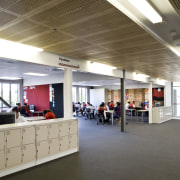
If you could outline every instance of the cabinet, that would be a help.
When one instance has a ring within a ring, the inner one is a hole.
[[[0,150],[3,150],[4,149],[5,141],[4,132],[0,132]]]
[[[34,142],[33,144],[23,145],[22,150],[22,157],[23,155],[22,162],[24,163],[28,162],[35,161],[36,157],[36,148]]]
[[[56,139],[51,139],[49,142],[49,153],[50,155],[59,153],[60,149],[59,140],[59,138],[54,138]]]
[[[60,137],[65,136],[67,136],[69,133],[69,123],[67,122],[63,123],[61,123],[60,126]]]
[[[42,142],[38,142],[37,145],[37,159],[38,159],[48,156],[49,152],[49,145],[48,141],[40,141]]]
[[[59,125],[57,124],[52,124],[50,125],[49,126],[49,139],[58,138],[59,134]]]
[[[22,141],[23,145],[28,144],[36,143],[35,142],[35,127],[33,126],[31,127],[23,128],[22,131]]]
[[[6,161],[7,167],[9,167],[17,165],[21,163],[22,158],[22,154],[21,147],[16,147],[8,149],[7,150]]]
[[[5,168],[5,154],[4,150],[1,150],[0,153],[0,170]]]
[[[36,129],[36,140],[37,142],[44,141],[48,139],[48,126],[46,125],[40,125],[42,126],[37,126]]]
[[[60,140],[60,151],[62,152],[68,150],[69,146],[69,140],[68,136],[63,136],[65,137],[61,137]]]
[[[22,140],[21,135],[21,129],[12,129],[14,130],[10,130],[6,132],[6,138],[7,148],[15,147],[20,146],[21,146],[21,138]]]

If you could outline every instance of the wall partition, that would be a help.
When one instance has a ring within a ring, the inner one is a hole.
[[[174,82],[173,85],[173,116],[180,116],[180,82]]]

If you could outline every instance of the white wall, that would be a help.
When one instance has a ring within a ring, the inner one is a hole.
[[[105,102],[105,89],[90,89],[90,103],[94,106],[98,106],[102,103],[100,102]]]
[[[171,82],[166,82],[166,84],[164,90],[164,106],[171,106]]]

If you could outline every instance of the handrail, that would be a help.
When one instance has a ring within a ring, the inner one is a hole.
[[[5,101],[1,96],[0,99],[4,104],[10,108],[11,108],[11,105]]]

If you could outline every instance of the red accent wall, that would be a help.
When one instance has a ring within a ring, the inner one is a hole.
[[[42,111],[46,109],[47,109],[51,108],[49,106],[49,85],[38,85],[36,86],[24,86],[23,95],[23,102],[25,102],[29,105],[33,104],[34,106],[35,104],[36,110],[37,111]]]

